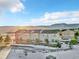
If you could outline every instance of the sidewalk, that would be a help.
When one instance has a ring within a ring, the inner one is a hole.
[[[4,49],[0,51],[0,59],[6,59],[8,54],[9,54],[9,53],[11,49],[11,47],[8,47],[4,48]]]

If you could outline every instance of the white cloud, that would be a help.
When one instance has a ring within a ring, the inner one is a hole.
[[[9,10],[9,11],[14,13],[17,12],[21,12],[24,8],[24,6],[20,0],[0,0],[0,10],[3,11]]]
[[[53,12],[49,13],[49,12],[44,13],[44,15],[37,19],[32,19],[32,21],[26,23],[29,25],[48,25],[58,23],[79,23],[79,11],[63,11],[61,12]]]
[[[45,15],[44,19],[45,18],[48,20],[60,20],[65,19],[69,19],[73,17],[77,18],[78,16],[79,18],[79,11],[66,11],[62,12],[57,12],[47,13],[43,14]]]

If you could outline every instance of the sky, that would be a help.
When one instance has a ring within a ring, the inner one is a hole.
[[[59,23],[69,23],[67,24],[79,23],[79,0],[0,0],[0,26],[34,26],[45,25],[49,25]]]

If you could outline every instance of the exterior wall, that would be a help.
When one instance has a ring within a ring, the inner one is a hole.
[[[22,39],[25,40],[30,39],[30,34],[28,33],[19,33],[18,38],[18,39]]]
[[[26,41],[30,40],[30,34],[28,33],[18,33],[17,37],[18,35],[18,39],[19,43],[29,43]]]
[[[6,35],[8,34],[13,41],[13,43],[16,43],[15,39],[16,40],[16,31],[18,31],[18,33],[17,33],[18,35],[17,36],[18,36],[18,39],[22,38],[23,42],[26,42],[28,39],[35,40],[35,39],[40,39],[40,40],[45,41],[45,39],[48,39],[51,42],[52,39],[57,39],[57,40],[61,40],[61,38],[59,33],[51,33],[51,34],[47,34],[47,33],[30,33],[29,32],[27,33],[27,31],[26,30],[29,30],[32,29],[32,30],[35,30],[36,29],[37,30],[41,29],[41,30],[52,30],[53,28],[49,28],[47,27],[45,28],[45,27],[27,27],[25,26],[25,28],[23,27],[22,31],[21,32],[19,30],[21,30],[20,28],[22,28],[22,27],[18,28],[17,27],[13,29],[13,27],[12,28],[7,27],[5,28],[5,27],[3,29],[0,29],[0,33],[5,38]],[[61,32],[62,33],[62,36],[63,38],[71,38],[74,37],[74,31],[71,31],[71,30],[66,30],[66,31]],[[15,33],[7,33],[7,32],[15,32]],[[8,28],[6,29],[6,28]],[[25,29],[23,30],[23,29]],[[1,33],[2,33],[2,34]],[[19,40],[18,41],[19,41]],[[20,42],[21,42],[21,41]]]
[[[10,44],[15,44],[15,33],[11,33],[9,34],[8,34],[11,39],[12,43]]]
[[[30,32],[26,32],[26,30],[20,30],[22,31],[18,31],[16,34],[16,32],[10,33],[4,33],[4,35],[3,33],[4,39],[7,34],[8,34],[12,40],[12,44],[15,44],[16,42],[17,41],[20,43],[27,43],[28,40],[33,40],[31,41],[38,39],[39,39],[44,42],[45,42],[45,39],[48,39],[51,43],[53,39],[56,40],[57,40],[61,37],[59,37],[59,34],[55,33],[36,33]],[[17,37],[17,38],[16,39],[16,37]],[[19,40],[17,40],[17,39],[18,39]]]
[[[22,31],[17,33],[18,41],[20,44],[21,42],[24,43],[22,42],[27,43],[27,40],[30,40],[35,41],[37,39],[42,40],[40,41],[45,42],[45,39],[48,39],[50,43],[51,42],[53,41],[51,40],[60,40],[62,38],[58,35],[60,34],[54,33],[29,33],[31,32],[28,33],[23,31],[22,33]]]
[[[4,33],[4,35],[3,33],[4,39],[7,34],[8,34],[12,40],[12,44],[15,44],[17,39],[16,40],[16,35],[18,38],[18,42],[21,43],[29,43],[27,41],[29,40],[36,41],[34,40],[39,39],[43,42],[45,42],[45,39],[48,39],[51,43],[53,39],[54,40],[60,40],[61,38],[58,33],[50,33],[52,34],[48,33],[29,33],[22,31],[21,32],[17,32],[17,36],[16,33]]]
[[[48,36],[50,44],[52,43],[52,40],[56,41],[54,40],[60,40],[58,41],[62,40],[60,36],[58,35],[60,34],[49,34],[49,38]]]
[[[37,33],[32,33],[31,36],[31,40],[41,39],[39,37],[39,34]]]
[[[74,31],[68,30],[67,31],[63,31],[62,34],[62,38],[65,39],[72,39],[70,38],[74,37]]]
[[[40,36],[40,40],[45,41],[45,39],[48,39],[48,34],[45,34],[41,33]]]
[[[55,33],[50,34],[44,33],[38,34],[40,33],[30,33],[32,34],[28,33],[18,33],[18,39],[21,39],[26,42],[26,41],[30,39],[30,40],[34,40],[35,41],[37,39],[39,39],[44,42],[46,40],[44,39],[48,39],[51,43],[52,40],[60,40],[60,38],[58,34],[53,34]],[[22,41],[21,40],[21,42],[22,42]]]
[[[61,36],[60,38],[59,34],[53,33],[51,34],[41,34],[41,37],[39,37],[43,40],[41,41],[45,41],[45,39],[47,39],[51,42],[53,40],[61,40]]]
[[[49,37],[48,38],[50,42],[51,42],[51,41],[56,39],[56,34],[49,34]]]

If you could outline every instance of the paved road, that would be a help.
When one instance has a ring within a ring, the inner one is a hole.
[[[16,49],[18,50],[12,49],[10,53],[7,58],[8,59],[45,59],[44,54],[41,52],[31,53],[33,52],[28,52],[27,55],[25,55],[24,50],[22,50]]]

